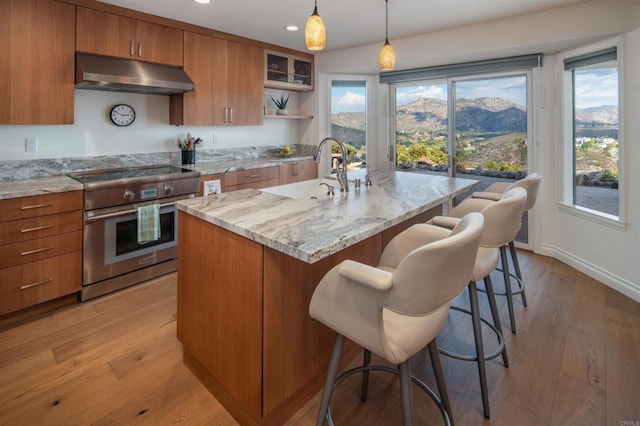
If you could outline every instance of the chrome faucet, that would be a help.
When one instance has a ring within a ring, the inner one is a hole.
[[[336,142],[339,146],[341,150],[342,156],[342,161],[338,164],[337,169],[337,179],[341,187],[340,192],[348,192],[347,167],[347,150],[345,144],[341,141],[337,139],[331,137],[327,137],[321,141],[315,154],[314,155],[314,160],[319,164],[322,150],[324,146],[327,142]]]

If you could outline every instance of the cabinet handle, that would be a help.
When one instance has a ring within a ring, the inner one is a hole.
[[[138,45],[138,56],[141,57],[142,57],[142,44],[139,40]]]
[[[132,40],[130,42],[130,55],[133,57],[135,57],[135,53],[134,46],[135,42],[136,41]]]
[[[31,228],[27,228],[23,229],[19,232],[24,233],[25,233],[37,231],[47,229],[49,229],[53,227],[53,225],[43,225],[45,226],[40,226]]]
[[[233,108],[228,108],[229,112],[229,121],[227,122],[232,123],[233,123]]]
[[[261,176],[260,174],[252,174],[245,177],[249,178],[257,178]]]
[[[48,247],[46,247],[27,251],[20,253],[20,256],[24,256],[38,253],[48,251],[53,249],[52,245]]]
[[[20,287],[20,290],[23,290],[37,286],[49,283],[53,281],[52,277],[38,282],[33,283],[24,285]]]
[[[53,205],[49,203],[47,204],[41,204],[25,206],[21,207],[21,210],[28,210],[40,208],[50,207],[54,206]]]

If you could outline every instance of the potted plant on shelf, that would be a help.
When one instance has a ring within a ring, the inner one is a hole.
[[[270,95],[271,99],[277,108],[278,108],[276,112],[277,115],[287,115],[288,113],[287,109],[286,109],[289,98],[289,94],[285,97],[284,93],[281,93],[280,97],[276,99],[271,96]]]

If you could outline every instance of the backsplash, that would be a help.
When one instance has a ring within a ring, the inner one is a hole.
[[[0,162],[0,180],[13,180],[56,176],[78,171],[166,164],[181,165],[181,151],[163,152],[141,154],[110,155],[91,157],[72,157],[48,159],[21,160],[5,161]],[[260,146],[256,147],[209,149],[196,150],[196,164],[275,157],[275,151],[282,146]],[[317,146],[311,145],[292,145],[295,155],[310,156],[315,153]]]

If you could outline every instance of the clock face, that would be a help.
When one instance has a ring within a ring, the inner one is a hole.
[[[130,106],[125,104],[120,104],[114,106],[111,110],[110,114],[110,118],[113,123],[118,126],[126,126],[130,125],[134,122],[135,118],[135,113],[134,109]]]

